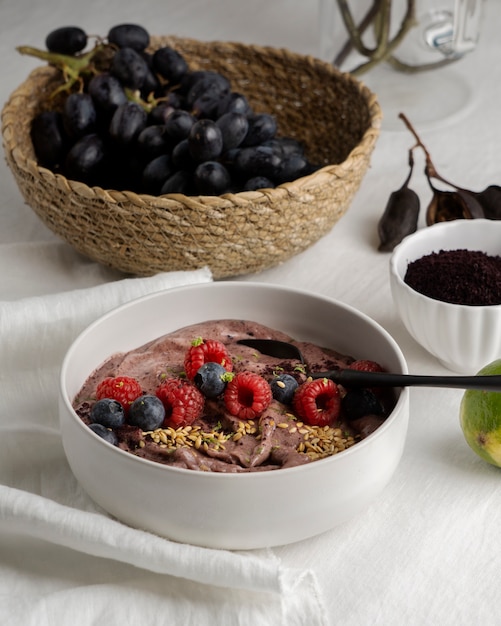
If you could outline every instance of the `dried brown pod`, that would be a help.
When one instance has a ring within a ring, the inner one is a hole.
[[[436,169],[432,161],[430,154],[418,135],[404,114],[398,115],[404,122],[415,138],[417,143],[415,147],[419,147],[424,151],[426,160],[425,169],[425,174],[433,194],[432,198],[427,208],[426,215],[426,223],[428,226],[438,222],[447,221],[457,219],[472,219],[485,217],[485,213],[477,193],[460,187],[443,178]],[[434,180],[439,181],[452,189],[449,190],[442,190],[437,188],[434,184]]]
[[[420,201],[418,196],[415,191],[408,187],[409,182],[412,174],[414,164],[412,150],[409,150],[409,174],[401,187],[397,190],[391,193],[384,211],[378,223],[378,232],[380,240],[379,251],[390,252],[401,242],[404,237],[416,231],[418,221],[420,206]]]
[[[462,189],[458,188],[452,191],[445,190],[440,190],[432,186],[433,191],[433,195],[426,212],[426,223],[428,226],[438,222],[447,221],[457,219],[469,219],[480,218],[485,216],[483,208],[476,198],[474,194]]]
[[[501,185],[491,185],[479,192],[466,189],[452,183],[441,176],[436,169],[426,147],[405,115],[401,112],[399,116],[416,139],[415,145],[409,150],[410,173],[401,188],[391,194],[383,214],[378,224],[378,232],[380,240],[379,251],[391,251],[404,237],[417,229],[419,210],[419,199],[416,193],[408,187],[414,164],[413,159],[413,150],[420,147],[425,155],[425,167],[424,172],[432,191],[432,197],[427,207],[425,217],[427,226],[440,222],[458,219],[474,219],[478,218],[501,219]],[[440,188],[436,183],[440,183]]]
[[[490,219],[497,220],[501,219],[501,186],[495,185],[490,185],[482,191],[475,194],[476,198],[483,208],[485,218]]]

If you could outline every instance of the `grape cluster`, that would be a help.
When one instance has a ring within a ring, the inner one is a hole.
[[[150,36],[144,28],[136,24],[120,24],[110,29],[105,39],[99,40],[90,52],[82,52],[90,39],[79,27],[62,27],[50,33],[46,39],[47,52],[24,48],[24,52],[44,59],[61,69],[70,80],[59,90],[64,92],[63,105],[41,113],[32,121],[31,136],[37,160],[42,166],[89,185],[156,195],[173,193],[212,195],[274,187],[311,173],[318,168],[305,155],[304,146],[295,138],[279,136],[275,117],[271,113],[254,111],[244,94],[233,90],[228,78],[219,72],[210,70],[191,70],[182,53],[168,46],[149,52]]]

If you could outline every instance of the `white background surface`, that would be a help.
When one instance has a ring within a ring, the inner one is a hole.
[[[482,462],[467,448],[457,423],[461,391],[416,389],[411,392],[411,416],[407,445],[397,474],[377,502],[355,521],[310,540],[272,551],[287,566],[315,572],[326,606],[325,624],[348,626],[376,624],[382,626],[438,624],[498,624],[501,620],[498,600],[501,565],[501,471]],[[288,47],[301,53],[318,53],[316,3],[296,0],[251,1],[155,0],[133,3],[63,0],[0,0],[1,56],[0,106],[38,62],[16,54],[15,45],[26,44],[41,47],[48,32],[59,25],[78,24],[90,33],[105,34],[110,26],[127,21],[142,23],[153,34],[177,34],[203,39],[225,39]],[[331,296],[359,308],[383,325],[398,341],[414,374],[447,372],[411,339],[392,307],[388,278],[388,256],[377,251],[376,225],[390,193],[401,185],[407,173],[407,150],[414,144],[411,136],[403,129],[396,131],[383,130],[375,150],[370,169],[348,213],[323,240],[281,266],[243,279],[290,285]],[[500,160],[501,132],[501,43],[499,37],[501,5],[497,0],[487,1],[481,41],[475,53],[452,68],[470,84],[473,98],[465,113],[420,133],[443,177],[477,190],[501,182]],[[120,276],[91,264],[54,238],[25,204],[3,159],[0,165],[0,253],[3,269],[0,279],[0,301],[94,285]],[[125,568],[117,568],[115,563],[67,551],[54,554],[49,544],[27,541],[17,546],[0,537],[0,597],[23,597],[27,605],[34,590],[46,589],[54,593],[66,587],[65,577],[72,576],[75,601],[83,603],[96,579],[113,589],[117,602],[123,592],[150,597],[153,604],[162,592],[162,583],[155,578],[147,588]],[[412,185],[422,198],[421,228],[430,193],[418,158]],[[415,80],[420,93],[427,88],[426,77]],[[0,424],[12,418],[3,414],[0,398]],[[165,615],[147,623],[167,623]],[[43,624],[64,624],[49,617]],[[0,361],[0,372],[10,365]],[[183,587],[188,599],[190,585]],[[242,624],[253,623],[242,616]],[[197,595],[192,602],[205,601]]]

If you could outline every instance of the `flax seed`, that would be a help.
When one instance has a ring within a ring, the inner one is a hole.
[[[167,444],[168,440],[167,435],[164,431],[160,431],[158,435],[159,439],[163,444]]]

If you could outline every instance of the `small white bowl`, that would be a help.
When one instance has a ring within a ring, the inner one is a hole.
[[[468,249],[482,251],[491,256],[501,255],[501,221],[481,219],[458,219],[426,227],[407,237],[395,248],[390,259],[390,283],[394,302],[404,324],[413,338],[450,370],[464,374],[473,374],[486,364],[501,357],[501,305],[483,306],[459,305],[436,300],[419,293],[403,281],[409,264],[425,255],[442,250]]]
[[[60,395],[60,415],[63,445],[70,465],[77,479],[92,499],[120,521],[174,540],[213,548],[242,549],[258,548],[295,542],[323,532],[355,516],[375,500],[395,472],[403,451],[408,425],[408,388],[401,389],[395,408],[383,424],[364,440],[336,455],[298,467],[245,474],[227,474],[175,468],[139,458],[104,441],[85,425],[72,408],[72,400],[89,374],[107,358],[117,352],[128,351],[164,334],[188,325],[212,319],[247,319],[266,324],[301,339],[332,347],[358,358],[372,358],[392,372],[407,373],[404,355],[389,334],[370,318],[348,306],[328,298],[274,285],[232,282],[218,282],[168,290],[145,297],[114,310],[91,325],[72,344],[62,364]]]

